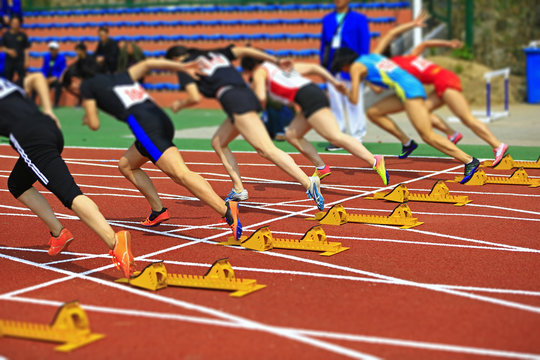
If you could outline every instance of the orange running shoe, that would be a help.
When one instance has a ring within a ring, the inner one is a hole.
[[[109,251],[109,253],[112,257],[113,263],[117,269],[122,270],[126,278],[129,278],[135,269],[135,264],[133,256],[131,250],[131,234],[127,231],[120,231],[115,234],[115,240],[116,240],[114,249]]]
[[[242,225],[240,222],[238,215],[239,214],[238,207],[238,201],[230,201],[226,202],[227,210],[226,214],[222,219],[228,224],[232,231],[235,239],[236,240],[240,239],[242,232]]]
[[[48,244],[51,247],[48,249],[48,253],[50,256],[54,256],[58,254],[63,250],[68,248],[69,243],[74,239],[72,234],[67,228],[63,228],[60,233],[57,237],[51,236],[50,241],[49,239]]]
[[[330,167],[328,165],[324,165],[326,166],[322,169],[316,169],[313,175],[311,176],[318,176],[321,180],[326,177],[332,174]]]
[[[170,216],[169,212],[167,208],[163,208],[160,212],[156,212],[152,211],[148,218],[141,222],[141,225],[147,227],[152,227],[157,226],[161,223],[170,219]]]

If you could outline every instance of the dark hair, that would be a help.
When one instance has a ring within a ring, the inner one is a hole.
[[[263,62],[263,61],[252,57],[246,56],[241,59],[241,64],[242,70],[253,71],[255,67]]]
[[[333,60],[331,66],[331,72],[334,73],[338,72],[342,70],[344,66],[352,64],[359,56],[356,52],[348,48],[338,48],[334,54]]]
[[[387,58],[391,58],[393,53],[391,47],[392,46],[387,46],[381,54],[383,56]]]
[[[86,52],[87,50],[87,48],[84,42],[80,42],[75,45],[75,50],[81,50]]]
[[[184,46],[180,45],[176,45],[171,47],[166,51],[165,58],[171,60],[177,57],[183,56],[184,55],[188,53],[188,49]]]
[[[98,32],[99,32],[103,31],[108,34],[109,33],[109,29],[107,27],[103,26],[100,26]]]
[[[77,77],[82,79],[86,79],[91,78],[100,72],[98,63],[93,56],[88,56],[87,58],[78,60],[67,68],[63,75],[62,82],[62,87],[68,88],[71,84],[73,77]]]

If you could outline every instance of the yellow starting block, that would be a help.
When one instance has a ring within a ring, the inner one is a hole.
[[[230,295],[233,297],[241,297],[266,287],[266,285],[257,284],[257,280],[247,279],[239,279],[235,277],[233,268],[227,259],[222,259],[215,262],[209,270],[204,276],[188,274],[174,274],[168,273],[163,262],[153,263],[147,266],[140,272],[135,272],[130,279],[122,278],[115,281],[121,283],[128,283],[133,286],[154,291],[170,286],[181,287],[202,288],[207,289],[233,291]]]
[[[476,185],[495,184],[518,185],[527,185],[530,187],[540,187],[540,179],[529,179],[527,172],[522,168],[518,168],[510,177],[492,176],[487,176],[483,170],[478,170],[473,176],[465,185]],[[455,178],[454,180],[450,180],[447,182],[459,182],[464,178],[461,176]]]
[[[418,219],[413,217],[410,209],[407,204],[401,204],[396,207],[389,216],[382,216],[362,214],[348,214],[341,204],[336,204],[330,208],[328,212],[320,212],[316,213],[314,218],[308,218],[308,220],[318,220],[321,224],[336,225],[341,225],[348,222],[353,223],[362,223],[399,226],[403,229],[411,228],[423,224],[423,222],[419,222]]]
[[[456,206],[462,206],[472,201],[468,199],[468,196],[460,196],[450,195],[449,190],[443,181],[439,180],[434,185],[429,194],[413,193],[409,192],[405,185],[401,184],[397,185],[391,192],[377,192],[371,197],[366,197],[366,199],[377,199],[403,203],[410,201],[425,202],[452,203]]]
[[[493,168],[499,170],[509,170],[515,168],[531,168],[540,169],[540,156],[536,162],[532,161],[516,161],[509,155],[507,155]],[[493,161],[485,161],[482,163],[482,167],[489,167],[493,165]]]
[[[5,336],[45,341],[64,343],[54,348],[55,350],[63,352],[68,352],[103,338],[105,335],[91,333],[88,318],[84,310],[80,306],[77,301],[67,303],[60,307],[55,316],[51,325],[7,320],[0,320],[0,337]]]
[[[261,227],[248,237],[242,236],[240,240],[236,240],[231,235],[226,242],[219,243],[223,245],[239,246],[258,251],[267,251],[275,248],[282,249],[297,250],[314,251],[321,252],[321,256],[330,256],[349,249],[348,247],[342,247],[340,242],[329,242],[326,238],[325,231],[318,225],[311,228],[305,233],[301,239],[286,239],[274,238],[268,227]]]

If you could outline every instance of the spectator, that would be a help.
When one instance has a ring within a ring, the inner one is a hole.
[[[95,52],[97,62],[100,66],[103,73],[115,73],[117,69],[119,49],[117,42],[109,37],[109,32],[108,28],[104,27],[100,27],[98,33],[99,38],[99,42]]]
[[[10,29],[3,34],[2,39],[2,45],[7,55],[6,57],[5,64],[4,75],[6,79],[12,81],[15,73],[16,72],[18,76],[16,83],[20,86],[22,86],[23,80],[26,72],[28,56],[27,52],[30,46],[30,43],[27,36],[20,28],[20,21],[18,17],[12,17],[10,20]]]
[[[136,63],[145,59],[145,56],[141,48],[137,46],[135,42],[131,41],[126,41],[121,49],[118,57],[118,61],[117,72],[126,71],[128,68]]]
[[[62,90],[61,77],[66,67],[66,61],[65,56],[59,53],[59,44],[54,41],[48,44],[50,52],[46,54],[43,59],[43,63],[41,71],[47,80],[49,87],[54,89],[54,107],[58,107],[59,102]]]
[[[2,6],[0,10],[1,14],[1,18],[0,20],[3,26],[9,27],[10,21],[13,17],[17,17],[20,21],[21,25],[23,21],[23,15],[22,8],[20,0],[2,0]]]
[[[337,10],[328,14],[322,20],[323,24],[322,28],[321,39],[320,57],[321,65],[330,71],[330,67],[336,50],[343,47],[349,48],[361,55],[369,53],[370,47],[370,37],[367,18],[365,15],[349,10],[349,4],[350,0],[333,0]],[[366,124],[363,101],[363,86],[360,90],[359,95],[359,100],[357,105],[352,104],[346,96],[337,91],[332,84],[327,83],[328,90],[331,109],[335,116],[342,132],[347,131],[347,121],[349,127],[350,135],[361,141],[366,132]],[[337,79],[346,83],[350,89],[350,78],[348,74],[342,72],[336,75]],[[329,151],[341,149],[330,144],[327,148]]]

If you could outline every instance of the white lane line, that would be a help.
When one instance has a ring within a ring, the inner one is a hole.
[[[402,347],[425,350],[438,351],[446,351],[455,353],[521,359],[540,359],[540,354],[525,353],[521,352],[474,347],[421,341],[399,339],[377,336],[368,336],[355,334],[341,333],[327,331],[280,327],[283,329],[293,333],[338,340],[343,340],[355,342]],[[242,324],[197,316],[193,316],[159,312],[118,308],[85,304],[80,304],[86,311],[134,317],[138,317],[186,322],[198,324],[217,326],[239,329],[252,330],[254,328]],[[64,303],[56,301],[23,297],[2,298],[2,300],[28,303],[45,306],[58,307]]]
[[[258,330],[313,346],[334,353],[358,359],[374,360],[379,358],[374,356],[356,351],[345,347],[301,335],[291,330],[286,330],[225,312],[217,309],[163,296],[112,282],[48,266],[43,265],[27,260],[1,254],[0,257],[28,265],[48,270],[84,280],[88,280],[96,283],[161,302],[169,304],[185,309],[198,312],[234,322],[243,325],[249,326],[254,330]],[[6,294],[0,295],[1,298],[17,295],[17,291]]]

